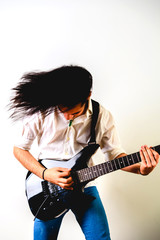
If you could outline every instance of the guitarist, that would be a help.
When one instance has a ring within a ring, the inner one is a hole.
[[[70,169],[59,167],[49,169],[45,169],[30,152],[31,146],[36,138],[39,149],[39,154],[38,159],[50,158],[59,160],[64,159],[68,159],[72,157],[85,147],[90,137],[90,129],[92,113],[92,106],[90,98],[92,87],[92,75],[85,69],[78,66],[64,66],[47,72],[33,72],[25,74],[14,89],[14,95],[11,100],[11,108],[13,111],[12,118],[16,120],[23,117],[23,127],[20,138],[14,146],[14,155],[23,166],[30,171],[38,176],[65,189],[73,190],[73,180],[70,174]],[[96,187],[93,181],[84,188],[84,192],[96,198],[88,205],[82,207],[80,202],[75,202],[72,210],[87,240],[109,240],[110,236],[107,218]],[[96,140],[105,156],[106,161],[121,157],[126,155],[125,151],[122,149],[111,113],[100,105],[99,114],[96,127]],[[51,220],[45,221],[36,218],[34,222],[34,240],[53,240],[57,239],[58,234],[61,224],[63,218],[66,213],[60,216]],[[145,145],[140,150],[141,162],[125,168],[123,170],[134,173],[143,175],[147,175],[155,168],[158,163],[159,157],[158,153]],[[91,158],[88,165],[93,166],[93,159]]]

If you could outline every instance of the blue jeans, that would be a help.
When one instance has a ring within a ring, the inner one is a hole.
[[[93,187],[89,187],[84,190],[86,194],[90,195],[95,197],[95,199],[88,204],[87,207],[80,206],[80,203],[75,203],[72,209],[71,209],[75,216],[85,236],[86,240],[110,240],[110,236],[107,218],[98,192],[96,187],[94,185]],[[58,235],[58,234],[61,224],[63,218],[66,213],[65,213],[59,217],[52,220],[47,221],[43,221],[38,219],[35,219],[34,226],[34,240],[56,240]]]

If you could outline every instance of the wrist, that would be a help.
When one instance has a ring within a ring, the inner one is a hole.
[[[42,179],[45,180],[45,172],[47,169],[48,168],[44,168],[42,172]]]

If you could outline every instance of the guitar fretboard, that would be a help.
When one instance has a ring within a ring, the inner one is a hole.
[[[78,178],[80,183],[87,182],[88,182],[98,177],[103,175],[120,169],[137,163],[141,162],[140,153],[138,152],[132,154],[119,158],[106,162],[96,165],[92,167],[82,169],[77,171]],[[156,146],[152,148],[159,153],[160,153],[160,145]]]

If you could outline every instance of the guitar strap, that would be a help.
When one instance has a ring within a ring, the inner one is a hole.
[[[93,100],[91,100],[92,102],[92,106],[93,112],[91,124],[91,135],[90,139],[88,143],[88,145],[92,144],[96,144],[96,140],[95,129],[99,113],[99,103]]]

